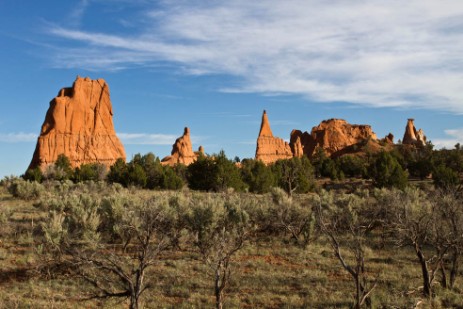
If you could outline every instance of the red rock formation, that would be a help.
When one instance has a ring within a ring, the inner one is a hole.
[[[407,122],[404,135],[402,142],[402,144],[420,146],[425,146],[426,144],[426,137],[422,129],[420,129],[417,131],[414,125],[414,119],[410,118]]]
[[[293,154],[294,157],[298,157],[300,158],[304,155],[303,150],[302,144],[301,141],[300,136],[297,136],[295,141],[291,146],[290,144]]]
[[[394,135],[392,133],[388,133],[390,134],[386,135],[384,139],[383,139],[385,143],[393,145],[394,143]]]
[[[112,119],[113,113],[110,98],[109,87],[103,79],[94,80],[77,77],[72,88],[63,88],[51,102],[37,142],[36,148],[29,168],[39,167],[43,169],[56,161],[58,155],[63,154],[69,158],[72,166],[76,167],[86,163],[100,163],[110,166],[119,158],[125,159],[126,155],[122,144],[116,135]]]
[[[200,153],[204,154],[204,150],[202,146],[200,146],[198,152],[193,152],[192,145],[190,137],[190,131],[188,127],[185,126],[184,133],[181,137],[177,138],[174,144],[173,143],[173,148],[170,156],[168,156],[162,159],[161,162],[164,165],[168,165],[173,166],[177,164],[181,164],[188,165],[192,163],[196,160]]]
[[[291,133],[291,145],[294,149],[297,139],[300,139],[302,145],[303,153],[309,157],[312,157],[317,148],[322,148],[328,156],[336,156],[341,155],[351,147],[368,139],[377,140],[376,134],[372,130],[370,125],[352,125],[341,119],[330,119],[321,122],[318,126],[312,128],[312,130],[310,134],[306,132],[303,133],[298,130],[293,130]]]
[[[285,159],[292,158],[293,156],[291,148],[287,142],[280,138],[273,136],[268,119],[266,111],[264,109],[259,135],[257,140],[256,155],[256,159],[262,161],[266,164],[269,164],[275,162],[280,159]]]
[[[203,146],[199,146],[198,151],[194,153],[198,156],[201,154],[201,155],[205,155],[205,152]]]

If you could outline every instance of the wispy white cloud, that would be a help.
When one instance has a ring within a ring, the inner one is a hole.
[[[172,134],[161,134],[139,133],[117,133],[117,136],[122,140],[123,144],[142,145],[172,145],[179,136]],[[0,133],[0,142],[7,143],[33,142],[37,142],[38,134],[32,133],[26,133],[20,132],[18,133]],[[202,136],[192,135],[191,137],[192,143],[198,143],[207,138]]]
[[[7,143],[11,143],[30,142],[36,142],[38,137],[38,134],[32,133],[26,133],[20,132],[18,133],[0,133],[0,142]]]
[[[81,21],[86,10],[89,4],[89,0],[80,0],[73,10],[71,11],[69,16],[67,20],[68,23],[74,26],[79,26],[81,23]]]
[[[161,134],[139,133],[117,133],[117,135],[121,140],[123,144],[132,145],[172,145],[179,136],[171,134]],[[192,134],[191,139],[193,144],[197,143],[204,139],[204,137],[193,135]]]
[[[178,136],[173,135],[165,134],[158,134],[136,133],[117,133],[118,136],[124,144],[147,145],[172,145]]]
[[[450,138],[432,140],[432,142],[435,146],[438,149],[442,148],[451,149],[458,143],[462,144],[463,146],[463,128],[458,128],[460,129],[451,129],[445,130],[445,132],[449,137]]]
[[[463,113],[463,59],[463,1],[455,0],[394,0],[352,1],[330,0],[275,0],[257,1],[238,0],[234,1],[164,1],[161,8],[149,10],[143,28],[134,29],[133,35],[73,30],[63,27],[50,27],[49,34],[82,44],[78,48],[68,49],[62,48],[53,56],[57,66],[115,70],[138,65],[152,65],[167,63],[188,74],[228,74],[239,78],[239,85],[222,85],[222,90],[230,92],[253,92],[265,94],[297,94],[322,102],[340,101],[375,107],[417,107]]]

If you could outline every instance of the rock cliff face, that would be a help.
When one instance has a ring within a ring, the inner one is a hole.
[[[277,137],[274,137],[271,130],[266,111],[264,110],[263,114],[262,119],[260,130],[257,141],[256,154],[256,159],[268,164],[275,162],[280,159],[285,159],[292,158],[293,156],[290,145],[282,139]]]
[[[77,77],[72,87],[61,89],[58,95],[51,102],[37,142],[36,148],[29,168],[39,167],[43,169],[56,161],[58,155],[63,154],[69,158],[72,166],[76,167],[88,163],[100,163],[110,166],[119,158],[126,158],[124,147],[116,135],[113,124],[113,113],[110,98],[109,87],[103,79],[94,80]]]
[[[174,144],[173,143],[173,148],[170,156],[168,156],[162,159],[161,162],[164,165],[168,165],[173,166],[177,164],[181,164],[188,165],[192,163],[196,160],[200,153],[204,155],[204,150],[202,146],[200,146],[197,152],[194,152],[192,146],[190,135],[190,131],[188,127],[185,126],[184,133],[181,137],[177,138]]]
[[[367,140],[368,139],[377,140],[376,134],[372,130],[370,125],[352,125],[341,119],[330,119],[321,122],[318,126],[312,128],[311,133],[305,132],[304,133],[299,130],[293,130],[291,133],[290,143],[292,148],[295,150],[298,138],[302,145],[303,153],[309,157],[312,157],[317,148],[322,148],[328,156],[338,156],[344,154],[351,147]]]
[[[414,119],[408,119],[402,143],[407,145],[424,146],[426,145],[426,137],[422,129],[420,129],[417,131],[414,125]]]

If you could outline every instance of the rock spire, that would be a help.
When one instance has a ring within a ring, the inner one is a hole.
[[[414,125],[414,119],[410,118],[409,118],[406,125],[405,130],[404,136],[402,142],[402,144],[419,146],[425,146],[426,144],[426,137],[422,129],[420,129],[417,131]]]
[[[262,161],[266,164],[272,163],[280,159],[285,159],[292,158],[293,156],[290,145],[282,139],[277,137],[274,137],[272,133],[266,111],[264,110],[262,117],[262,121],[257,141],[256,152],[256,159]]]
[[[184,132],[182,136],[176,139],[175,143],[173,144],[173,148],[171,152],[171,155],[164,158],[160,161],[164,165],[168,165],[173,166],[177,164],[181,164],[188,165],[192,163],[196,160],[200,153],[204,155],[204,150],[202,146],[200,146],[197,152],[193,152],[192,144],[190,136],[190,130],[188,127],[184,127]]]

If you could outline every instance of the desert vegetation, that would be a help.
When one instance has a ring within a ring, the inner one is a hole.
[[[223,152],[213,156],[201,156],[190,166],[164,167],[154,154],[136,155],[129,163],[119,160],[108,170],[103,165],[91,164],[72,169],[68,159],[63,156],[45,171],[30,170],[22,177],[4,177],[0,187],[0,263],[2,270],[0,278],[0,308],[80,307],[153,308],[237,308],[459,308],[463,302],[463,282],[460,264],[463,247],[463,198],[461,189],[462,153],[460,149],[420,153],[399,147],[396,151],[360,157],[327,158],[321,151],[313,160],[295,158],[280,161],[268,166],[251,159],[229,160]]]
[[[242,193],[231,190],[214,193],[197,192],[185,189],[173,191],[147,190],[99,181],[73,182],[69,180],[50,180],[39,183],[12,177],[3,179],[1,190],[1,304],[4,308],[21,307],[81,307],[180,308],[203,307],[230,308],[238,307],[299,308],[381,308],[417,306],[438,308],[459,307],[463,301],[462,294],[461,262],[463,214],[462,198],[458,191],[430,187],[425,191],[412,185],[404,189],[366,188],[347,193],[342,190],[322,190],[307,194],[289,193],[286,189],[272,187],[267,194]]]

